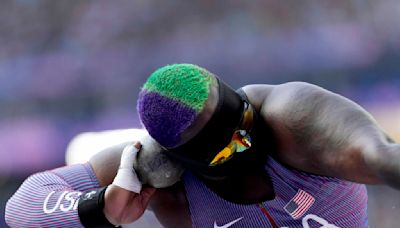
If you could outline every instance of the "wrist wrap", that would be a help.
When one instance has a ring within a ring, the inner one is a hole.
[[[102,187],[104,188],[99,188],[94,190],[88,191],[81,195],[78,205],[78,214],[81,222],[84,227],[93,228],[102,228],[115,227],[119,227],[121,226],[116,226],[110,223],[106,218],[103,211],[104,205],[104,197],[107,187]]]

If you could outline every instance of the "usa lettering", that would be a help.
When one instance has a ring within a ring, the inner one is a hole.
[[[53,213],[57,211],[66,212],[73,210],[77,210],[78,202],[79,202],[79,198],[82,193],[80,192],[71,192],[65,191],[60,194],[56,200],[54,195],[57,191],[51,191],[47,196],[44,201],[43,205],[43,209],[44,213],[49,214]],[[49,202],[54,202],[55,199],[56,204],[53,204],[49,205]]]
[[[310,228],[309,221],[313,221],[319,223],[320,225],[320,227],[318,228],[340,228],[334,225],[335,224],[330,224],[329,222],[322,218],[316,215],[312,214],[307,214],[302,220],[302,227],[305,228]],[[288,227],[280,227],[283,228],[290,228]]]
[[[329,222],[322,218],[318,216],[313,214],[310,214],[306,216],[302,219],[302,224],[304,228],[310,228],[309,221],[313,221],[317,222],[322,226],[319,228],[340,228],[334,225],[335,224],[330,224]]]

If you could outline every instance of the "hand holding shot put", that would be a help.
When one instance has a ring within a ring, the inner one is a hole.
[[[104,213],[107,219],[113,224],[126,224],[134,222],[143,214],[147,207],[151,197],[155,192],[157,188],[165,188],[173,185],[180,179],[183,169],[179,164],[168,159],[166,155],[162,154],[163,150],[155,140],[147,135],[134,144],[128,145],[124,148],[121,157],[120,165],[116,176],[112,184],[108,186],[105,195],[105,202]]]
[[[142,187],[142,184],[139,180],[133,167],[133,163],[142,146],[139,141],[134,145],[127,145],[122,152],[120,166],[116,176],[112,184],[107,189],[105,193],[105,200],[104,213],[107,219],[114,225],[131,223],[139,218],[145,211],[149,202],[150,198],[156,190],[151,187]]]

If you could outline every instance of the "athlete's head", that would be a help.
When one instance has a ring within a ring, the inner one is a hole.
[[[248,153],[241,153],[251,146],[250,135],[252,126],[253,112],[252,107],[232,89],[207,70],[198,66],[190,64],[175,64],[163,67],[152,73],[140,91],[137,108],[142,123],[152,137],[166,149],[168,154],[182,162],[187,167],[198,173],[213,177],[230,175],[242,172],[245,166],[255,164],[243,164],[248,162]]]
[[[159,142],[163,146],[167,148],[173,148],[180,144],[182,140],[182,135],[197,119],[202,111],[210,108],[205,105],[210,96],[210,92],[217,87],[217,82],[214,76],[206,70],[197,66],[189,64],[176,64],[163,67],[155,71],[148,79],[144,85],[139,95],[138,106],[138,111],[143,124],[151,136]],[[211,102],[216,99],[210,98]]]

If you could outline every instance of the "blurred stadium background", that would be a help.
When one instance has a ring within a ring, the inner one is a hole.
[[[400,6],[399,0],[295,1],[262,0],[251,1],[221,0],[185,1],[181,0],[159,1],[150,0],[96,1],[6,0],[1,2],[0,13],[0,209],[1,214],[0,227],[4,226],[4,206],[6,201],[26,177],[32,173],[60,166],[65,162],[65,149],[71,139],[79,132],[141,127],[135,111],[137,92],[147,76],[158,67],[171,63],[194,63],[207,68],[236,88],[246,84],[259,83],[277,84],[289,81],[305,81],[319,85],[352,99],[374,114],[384,129],[399,142],[400,138]],[[397,227],[400,222],[400,191],[378,186],[369,186],[370,203],[369,210],[371,227]]]

